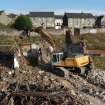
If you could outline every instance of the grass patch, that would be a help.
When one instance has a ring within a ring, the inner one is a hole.
[[[85,38],[85,39],[87,43],[88,49],[94,49],[101,50],[105,50],[105,34],[86,34],[82,36]],[[15,40],[15,36],[0,36],[0,44],[11,44],[11,45],[15,42],[14,38]],[[53,36],[53,38],[55,41],[56,46],[60,47],[61,49],[64,43],[64,38],[65,40],[64,35],[60,35],[62,36]],[[32,36],[31,38],[25,37],[23,39],[23,43],[36,43],[41,39],[40,36]]]
[[[0,45],[4,45],[4,44],[8,45],[12,45],[14,42],[14,37],[10,36],[0,36]]]
[[[84,38],[87,42],[88,49],[94,49],[101,50],[105,50],[105,34],[86,34],[82,36],[84,37]]]
[[[22,39],[23,43],[38,43],[38,42],[40,39],[40,37],[36,36],[38,37],[31,36],[33,37],[23,37],[23,41]]]
[[[15,41],[16,36],[0,36],[0,45],[12,45],[16,42]],[[37,43],[40,38],[41,37],[33,37],[29,38],[27,37],[23,37],[22,42],[23,43],[28,43],[26,44],[31,43]]]
[[[92,49],[101,50],[105,50],[105,34],[85,34],[81,36],[86,40],[88,49]],[[65,40],[64,35],[60,36],[54,36],[55,41],[57,46],[62,47],[64,42],[64,38]],[[78,41],[77,37],[73,37],[73,42],[77,42],[75,41],[76,39],[78,43]]]
[[[96,67],[101,69],[105,69],[105,57],[94,56],[93,59],[94,63]]]

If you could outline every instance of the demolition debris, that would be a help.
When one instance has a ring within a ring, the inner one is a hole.
[[[15,70],[15,72],[5,67],[0,67],[0,68],[4,68],[3,72],[1,72],[0,91],[0,99],[1,105],[35,105],[33,104],[40,105],[38,104],[43,105],[43,104],[50,105],[48,104],[57,105],[99,105],[104,105],[105,101],[105,93],[104,87],[99,88],[98,86],[97,88],[98,83],[96,86],[90,83],[88,81],[81,77],[70,73],[69,78],[67,79],[63,77],[59,77],[45,70],[43,70],[37,67],[23,66],[22,68]]]

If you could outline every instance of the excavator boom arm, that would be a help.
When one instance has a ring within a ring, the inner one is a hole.
[[[32,31],[37,33],[41,35],[40,36],[44,39],[49,43],[50,43],[51,46],[55,49],[56,46],[54,41],[51,35],[47,32],[41,27],[37,27],[39,28],[34,28]]]

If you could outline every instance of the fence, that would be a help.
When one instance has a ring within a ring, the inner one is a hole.
[[[80,29],[80,34],[85,34],[90,33],[94,34],[99,33],[105,33],[105,28],[88,28],[90,29],[87,28],[85,29]],[[16,36],[23,35],[22,31],[18,31],[14,29],[9,29],[11,30],[0,30],[0,35],[11,36]],[[63,35],[64,34],[64,30],[62,29],[57,30],[53,29],[47,29],[46,31],[52,35]],[[31,35],[34,36],[36,35],[37,37],[38,34],[34,32],[31,32]]]

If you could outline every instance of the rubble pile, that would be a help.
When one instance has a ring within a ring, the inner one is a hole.
[[[88,77],[90,78],[88,78],[90,82],[98,86],[100,86],[104,88],[105,90],[105,71],[98,71],[93,73]]]
[[[15,74],[16,81],[18,84],[22,84],[27,83],[30,85],[30,84],[38,86],[40,86],[41,89],[45,89],[43,88],[48,89],[54,89],[57,88],[55,89],[59,88],[58,89],[62,86],[61,85],[57,79],[55,78],[54,77],[54,76],[49,73],[39,69],[40,68],[35,67],[35,68],[28,66],[27,67],[23,66],[21,69],[16,71]]]
[[[81,76],[78,76],[72,75],[70,79],[69,80],[74,87],[78,90],[78,94],[86,98],[87,97],[88,99],[88,95],[92,97],[90,98],[94,97],[98,99],[97,100],[99,99],[105,103],[105,91],[104,87],[98,87],[95,85],[93,85],[95,84],[90,82],[90,81],[80,77]],[[100,85],[99,83],[98,85]],[[85,92],[85,96],[84,94]]]
[[[9,78],[10,77],[10,73],[11,74],[15,71],[11,69],[4,66],[0,66],[0,75],[1,79]]]
[[[69,74],[69,78],[60,77],[51,73],[52,72],[48,72],[37,67],[24,66],[24,64],[20,69],[16,69],[14,72],[11,70],[7,68],[5,68],[5,70],[0,69],[3,72],[1,72],[0,91],[0,105],[51,105],[49,104],[54,105],[104,105],[105,99],[105,94],[104,96],[105,91],[104,88],[101,89],[90,83],[85,79],[77,75],[75,75],[71,73]]]
[[[11,74],[9,78],[9,75],[4,77],[6,79],[2,81],[8,82],[9,85],[3,91],[1,88],[1,93],[0,98],[2,103],[4,103],[8,105],[10,103],[14,103],[9,105],[17,105],[16,102],[19,105],[26,105],[21,103],[23,102],[24,103],[29,103],[29,102],[33,105],[33,104],[38,105],[44,105],[42,104],[50,105],[48,104],[56,105],[60,105],[62,104],[67,105],[71,104],[72,105],[89,105],[89,101],[83,99],[77,95],[76,94],[72,87],[68,89],[63,86],[65,84],[55,76],[50,73],[44,71],[39,69],[40,68],[35,67],[35,68],[27,66],[28,67],[22,66],[22,68],[21,69],[17,69],[14,74]],[[13,79],[13,83],[11,82]],[[6,73],[7,74],[10,72]]]
[[[29,92],[26,92],[22,93],[24,92],[19,92],[13,93],[7,96],[4,96],[7,98],[4,98],[1,104],[6,105],[90,105],[88,101],[81,100],[79,97],[73,96],[69,94],[67,93],[69,92],[63,91],[59,91],[50,93],[42,92],[37,92],[33,93]]]

